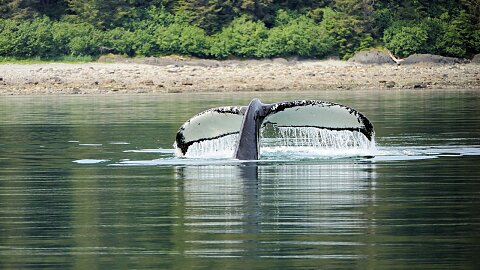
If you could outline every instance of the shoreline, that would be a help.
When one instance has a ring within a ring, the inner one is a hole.
[[[423,63],[411,65],[368,65],[335,60],[308,60],[288,61],[284,59],[240,61],[236,60],[216,61],[196,59],[147,59],[142,62],[125,59],[111,63],[98,62],[75,64],[58,63],[32,64],[0,64],[0,96],[15,95],[60,95],[83,94],[114,94],[216,92],[289,91],[355,90],[380,89],[390,90],[401,89],[469,89],[480,90],[480,64],[431,64]]]

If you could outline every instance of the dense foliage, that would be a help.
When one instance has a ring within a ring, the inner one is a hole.
[[[285,56],[296,56],[316,58],[332,55],[348,58],[356,51],[373,47],[384,47],[401,57],[416,53],[429,53],[460,57],[468,57],[480,51],[480,0],[438,0],[434,1],[418,0],[397,1],[391,0],[372,1],[364,0],[326,0],[320,1],[306,0],[296,1],[252,0],[228,1],[210,0],[50,0],[0,0],[0,57],[29,58],[33,57],[52,58],[63,56],[98,56],[105,53],[112,53],[133,56],[152,56],[179,54],[210,58],[226,58],[231,56],[254,58]]]

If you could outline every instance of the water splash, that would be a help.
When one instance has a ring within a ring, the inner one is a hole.
[[[285,154],[303,157],[310,156],[314,157],[325,156],[329,157],[334,156],[373,156],[376,152],[375,140],[370,141],[361,133],[356,131],[319,129],[314,127],[276,127],[272,128],[266,128],[262,133],[261,147],[262,155],[273,156],[280,154]]]
[[[238,134],[232,134],[226,136],[211,140],[207,140],[199,142],[194,143],[189,147],[185,157],[190,158],[232,158],[234,154],[236,143],[238,138]],[[179,153],[179,149],[177,148],[176,156],[182,156]]]
[[[321,129],[312,127],[278,127],[279,138],[281,139],[281,144],[285,146],[300,147],[309,147],[326,149],[324,148],[343,149],[357,148],[366,149],[372,149],[375,145],[374,141],[368,140],[362,133],[355,131],[342,130],[338,131],[334,130]]]
[[[323,156],[363,156],[374,155],[376,149],[374,140],[370,141],[361,132],[344,130],[339,131],[315,128],[313,127],[266,127],[261,130],[260,149],[262,156],[275,156],[275,154],[286,154],[304,157],[307,155],[316,157]],[[195,143],[189,147],[185,157],[190,158],[232,158],[234,154],[236,143],[238,138],[238,134],[234,134],[211,140],[207,140]],[[178,150],[176,156],[181,156]]]

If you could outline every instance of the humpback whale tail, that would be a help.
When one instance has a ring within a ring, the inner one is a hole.
[[[201,112],[183,124],[178,131],[174,145],[176,147],[178,156],[184,156],[194,149],[198,149],[205,141],[218,140],[233,136],[237,144],[226,146],[234,149],[234,158],[242,160],[255,160],[259,158],[260,128],[269,124],[280,128],[285,127],[306,127],[320,130],[341,131],[347,131],[359,133],[368,141],[373,141],[374,135],[373,125],[364,115],[352,108],[339,104],[324,101],[312,100],[301,100],[268,104],[263,104],[259,99],[253,99],[248,106],[238,106],[214,108]]]

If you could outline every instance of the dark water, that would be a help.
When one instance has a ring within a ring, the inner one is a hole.
[[[480,94],[474,91],[434,91],[354,92],[336,92],[277,94],[272,93],[191,95],[67,97],[0,97],[0,269],[113,269],[270,268],[343,269],[347,268],[374,269],[477,269],[480,263]],[[330,158],[312,157],[269,159],[256,163],[241,163],[230,160],[179,159],[174,157],[172,145],[176,131],[183,122],[201,110],[216,106],[245,104],[255,95],[266,102],[306,98],[327,100],[351,106],[366,114],[374,124],[377,136],[378,154],[375,158],[352,157]]]

